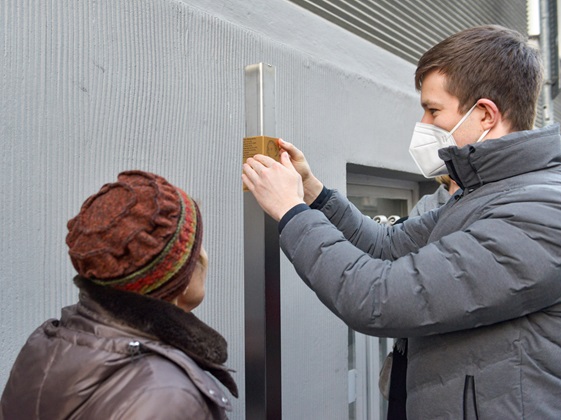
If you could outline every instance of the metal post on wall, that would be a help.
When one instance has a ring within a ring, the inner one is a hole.
[[[277,222],[264,213],[251,193],[244,192],[244,260],[245,338],[246,420],[272,420],[281,419],[281,373],[280,308],[280,254]],[[274,137],[276,128],[275,109],[275,68],[268,64],[260,63],[247,66],[245,70],[245,111],[246,137],[259,136],[267,136]]]
[[[539,38],[544,70],[544,83],[542,89],[542,105],[543,109],[542,120],[542,125],[546,126],[554,123],[554,115],[552,91],[552,84],[553,86],[551,67],[551,58],[550,38],[552,35],[550,32],[550,19],[553,18],[557,19],[557,17],[550,16],[550,9],[549,0],[540,0],[539,4],[540,16],[540,38]]]

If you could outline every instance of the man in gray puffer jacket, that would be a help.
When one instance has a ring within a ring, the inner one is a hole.
[[[441,175],[443,161],[448,172],[463,190],[440,208],[391,227],[381,226],[362,214],[339,192],[325,188],[312,174],[303,154],[291,144],[279,141],[282,151],[280,164],[258,154],[244,164],[243,180],[267,213],[280,222],[281,246],[301,277],[329,309],[355,330],[375,336],[408,337],[407,416],[411,419],[561,419],[561,219],[561,142],[558,125],[532,131],[542,78],[539,56],[518,33],[494,25],[465,30],[437,44],[419,60],[415,83],[420,92],[424,115],[413,136],[411,152],[426,176]],[[419,152],[425,146],[429,153]]]

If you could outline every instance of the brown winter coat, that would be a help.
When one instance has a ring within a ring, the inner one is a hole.
[[[19,419],[226,419],[225,410],[231,410],[230,402],[221,389],[205,370],[210,372],[225,384],[237,398],[236,384],[222,365],[226,359],[226,342],[220,335],[194,316],[164,301],[96,286],[77,278],[76,282],[81,290],[79,304],[63,308],[60,320],[48,320],[31,335],[21,351],[13,367],[1,399],[0,417],[6,420]]]

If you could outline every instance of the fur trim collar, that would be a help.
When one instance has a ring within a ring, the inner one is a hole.
[[[97,285],[80,276],[75,276],[74,282],[78,288],[99,305],[113,317],[126,325],[156,337],[162,341],[182,351],[194,360],[199,366],[213,375],[231,392],[233,396],[238,397],[238,391],[236,383],[223,365],[227,359],[227,342],[219,333],[200,320],[193,313],[188,313],[168,302],[139,294],[123,291]]]

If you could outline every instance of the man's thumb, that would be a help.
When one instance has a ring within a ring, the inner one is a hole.
[[[291,161],[290,156],[288,153],[289,152],[283,151],[285,152],[282,152],[280,157],[281,163],[284,166],[290,169],[294,169],[294,167]]]

